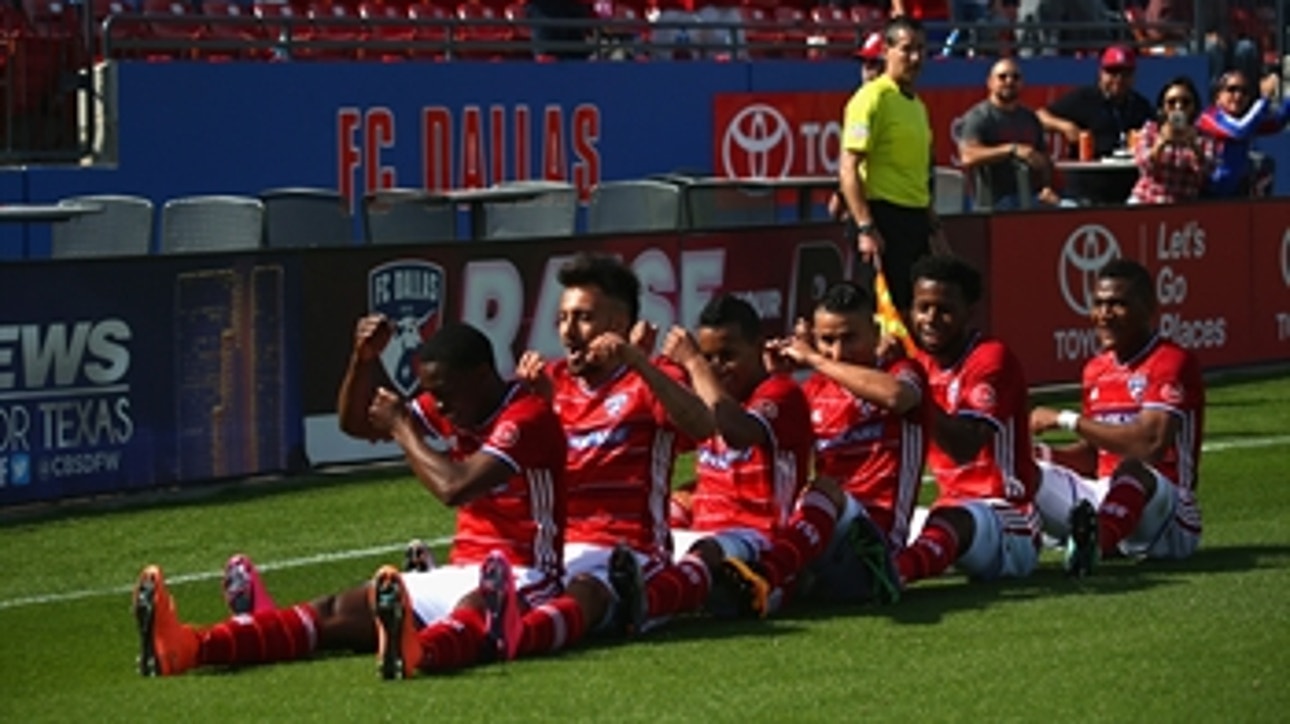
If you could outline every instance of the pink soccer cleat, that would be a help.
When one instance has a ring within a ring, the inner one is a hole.
[[[223,590],[225,601],[231,613],[235,615],[248,615],[276,609],[276,605],[266,589],[256,568],[248,556],[241,554],[236,554],[228,559],[224,569]]]

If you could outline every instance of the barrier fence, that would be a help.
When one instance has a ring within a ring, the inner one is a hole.
[[[293,469],[315,464],[389,457],[397,449],[344,438],[336,427],[334,400],[352,342],[352,323],[370,310],[387,314],[399,330],[381,357],[389,386],[411,393],[410,360],[417,343],[446,320],[460,319],[477,325],[493,340],[502,372],[511,372],[515,355],[528,348],[559,356],[555,324],[559,291],[553,272],[564,258],[583,249],[622,255],[643,280],[642,316],[660,326],[693,325],[704,302],[718,291],[748,298],[763,315],[768,333],[781,334],[851,267],[851,253],[832,223],[707,232],[668,232],[477,244],[406,245],[80,260],[29,261],[0,265],[0,506]],[[1016,349],[1031,384],[1077,380],[1082,361],[1097,350],[1086,314],[1094,271],[1112,257],[1127,256],[1146,263],[1156,281],[1162,331],[1197,353],[1207,368],[1290,360],[1290,199],[1196,205],[967,216],[947,219],[947,233],[960,254],[982,269],[989,283],[979,322]]]

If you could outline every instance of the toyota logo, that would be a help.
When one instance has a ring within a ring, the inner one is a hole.
[[[793,141],[789,123],[779,110],[766,104],[756,103],[745,107],[736,114],[726,127],[721,144],[723,166],[726,176],[740,178],[779,178],[788,174],[793,160]]]
[[[1290,288],[1290,228],[1287,228],[1283,236],[1280,253],[1281,269],[1284,284]]]
[[[1106,227],[1096,224],[1087,224],[1076,229],[1066,240],[1058,262],[1059,283],[1063,298],[1071,310],[1086,318],[1091,312],[1094,284],[1097,272],[1107,263],[1119,257],[1121,252],[1116,238]]]

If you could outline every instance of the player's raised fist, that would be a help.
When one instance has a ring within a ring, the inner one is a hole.
[[[360,318],[356,324],[354,345],[357,352],[362,359],[371,359],[377,357],[391,339],[393,332],[393,326],[385,316],[380,314],[372,314]]]
[[[684,367],[700,357],[697,343],[689,331],[679,325],[675,325],[669,331],[663,343],[662,354],[677,364]]]
[[[375,428],[384,433],[389,433],[403,414],[402,402],[398,396],[390,390],[379,386],[372,401],[369,406],[368,415],[371,422]]]

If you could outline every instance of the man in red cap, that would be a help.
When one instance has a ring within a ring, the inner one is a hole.
[[[861,85],[867,83],[881,75],[885,69],[885,45],[881,32],[875,31],[868,34],[863,43],[855,52],[855,57],[861,62]]]
[[[1141,128],[1154,112],[1151,102],[1133,88],[1137,59],[1129,47],[1117,45],[1106,48],[1100,59],[1099,76],[1096,84],[1075,89],[1062,96],[1047,107],[1036,111],[1046,131],[1060,133],[1067,140],[1067,155],[1073,157],[1078,153],[1080,132],[1091,132],[1094,158],[1105,158],[1116,149],[1126,147],[1128,131]],[[1121,191],[1115,184],[1102,184],[1096,189],[1085,188],[1069,189],[1073,196],[1103,203],[1125,201],[1132,179]]]

